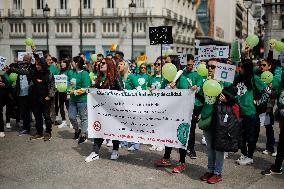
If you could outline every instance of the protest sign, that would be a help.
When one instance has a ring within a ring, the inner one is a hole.
[[[216,58],[223,58],[225,59],[229,57],[229,46],[215,46],[216,56]]]
[[[198,52],[199,60],[207,60],[213,58],[217,57],[216,56],[215,46],[214,45],[210,45],[208,46],[201,46],[198,48]]]
[[[2,71],[6,64],[7,58],[5,57],[0,56],[0,71]]]
[[[233,83],[234,81],[236,66],[227,64],[220,63],[219,62],[216,66],[214,77],[214,79],[218,81],[222,81],[226,82]]]
[[[88,138],[100,138],[123,141],[157,145],[165,145],[171,147],[186,149],[190,129],[191,117],[194,105],[194,93],[190,90],[156,90],[152,92],[146,91],[125,91],[103,90],[91,89],[88,95]]]
[[[33,52],[18,52],[18,61],[23,61],[23,57],[26,55],[29,55],[33,57]],[[35,53],[38,54],[40,58],[44,57],[43,52],[42,51],[39,51]]]
[[[187,54],[182,53],[178,53],[178,55],[180,62],[181,65],[186,65],[187,63]]]
[[[197,55],[194,56],[194,62],[193,69],[195,72],[197,68],[200,63],[199,56]]]
[[[56,89],[58,85],[61,84],[66,84],[67,87],[67,83],[68,77],[66,75],[62,74],[63,75],[54,75],[55,81],[55,83]]]

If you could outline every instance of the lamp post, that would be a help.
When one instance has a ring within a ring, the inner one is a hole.
[[[43,9],[43,13],[46,20],[46,42],[47,46],[46,44],[47,53],[49,53],[49,30],[48,19],[50,12],[50,7],[49,9],[48,5],[47,3]]]
[[[129,12],[131,15],[131,26],[132,30],[131,35],[131,61],[135,60],[134,59],[134,52],[133,54],[134,46],[133,40],[134,36],[133,38],[134,29],[134,25],[133,21],[134,15],[136,8],[136,4],[132,1],[134,0],[132,0],[130,4],[129,5]]]
[[[80,19],[79,17],[80,23],[80,53],[82,53],[82,47],[83,49],[82,44],[82,0],[78,0],[80,1]]]
[[[244,5],[247,11],[247,37],[249,34],[249,9],[251,8],[252,4],[252,0],[244,0]]]

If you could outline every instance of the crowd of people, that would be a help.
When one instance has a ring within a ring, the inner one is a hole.
[[[10,119],[15,117],[17,127],[22,127],[19,136],[32,134],[30,140],[42,139],[48,142],[52,137],[52,128],[55,124],[60,128],[68,127],[65,107],[68,111],[69,126],[74,129],[74,140],[78,140],[78,144],[84,144],[88,139],[87,130],[88,126],[87,95],[89,88],[116,90],[147,90],[168,89],[172,90],[179,89],[195,91],[196,96],[192,118],[187,150],[179,148],[179,164],[174,166],[172,173],[179,173],[186,169],[185,159],[187,155],[192,159],[196,159],[197,155],[195,151],[195,132],[197,124],[203,131],[203,143],[207,146],[208,170],[200,179],[206,182],[213,184],[222,180],[224,158],[231,149],[226,146],[227,140],[216,135],[220,133],[217,126],[221,119],[226,123],[229,113],[218,120],[218,115],[222,113],[219,109],[220,105],[237,109],[239,113],[235,114],[239,129],[237,138],[241,139],[234,142],[234,151],[240,149],[242,156],[235,162],[240,165],[251,165],[254,161],[254,154],[260,131],[260,114],[265,113],[270,117],[270,122],[265,126],[267,139],[266,148],[263,153],[276,157],[275,162],[271,167],[261,173],[265,175],[276,174],[282,174],[282,165],[284,154],[284,135],[283,131],[284,117],[284,73],[279,61],[272,58],[271,54],[265,59],[255,62],[249,56],[243,57],[237,65],[236,76],[233,83],[219,82],[222,87],[222,93],[217,97],[211,97],[206,95],[203,90],[203,83],[209,79],[213,79],[218,62],[233,64],[230,60],[219,60],[214,58],[207,60],[201,60],[199,64],[205,64],[208,70],[207,76],[200,76],[194,68],[194,55],[188,54],[186,67],[182,67],[178,55],[159,56],[154,63],[139,62],[134,65],[125,60],[123,52],[117,51],[113,54],[108,54],[105,58],[103,54],[97,54],[96,61],[87,61],[85,56],[81,53],[76,57],[59,60],[49,54],[42,57],[35,53],[31,55],[25,55],[22,61],[10,64],[4,68],[4,72],[0,76],[0,137],[5,137],[4,128],[3,110],[6,105],[6,129],[11,129]],[[139,150],[140,143],[128,143],[124,141],[107,140],[107,145],[113,148],[110,159],[114,160],[119,158],[119,148],[127,146],[129,151]],[[174,82],[167,81],[161,74],[163,66],[168,63],[174,64],[178,70],[182,70],[183,74]],[[150,147],[150,150],[165,151],[162,158],[153,163],[157,166],[164,167],[172,165],[170,159],[172,148],[162,145]],[[104,142],[104,138],[95,138],[92,152],[84,161],[89,162],[99,159],[100,148]],[[68,88],[64,93],[56,90],[54,75],[65,74],[68,78]],[[280,131],[278,147],[275,151],[274,118],[279,122]],[[274,76],[272,83],[264,83],[259,76],[265,71],[270,71]],[[13,82],[9,76],[12,72],[18,74],[17,80]],[[34,118],[36,132],[31,134],[31,123]],[[32,57],[36,62],[32,65]],[[62,122],[59,121],[59,112]]]

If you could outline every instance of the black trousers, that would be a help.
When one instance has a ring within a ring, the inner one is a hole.
[[[194,107],[191,123],[190,133],[188,142],[188,146],[187,149],[191,151],[193,151],[195,146],[195,133],[196,127],[198,120],[200,114],[202,110],[202,106],[194,106]]]
[[[6,103],[6,122],[9,123],[11,118],[15,118],[16,120],[16,122],[20,122],[20,110],[18,113],[17,109],[15,113],[15,107],[16,109],[18,105],[19,107],[18,101],[10,98],[9,96],[6,100],[5,105]]]
[[[52,128],[52,121],[50,115],[50,111],[51,101],[42,100],[38,100],[37,102],[36,100],[34,104],[33,102],[33,113],[35,117],[35,122],[36,120],[35,126],[38,134],[42,135],[43,133],[43,118],[44,118],[46,126],[46,133],[47,133],[51,134]]]
[[[186,150],[181,148],[179,148],[180,159],[179,162],[181,163],[185,163],[186,154]],[[164,157],[162,158],[166,159],[170,159],[171,151],[172,151],[172,147],[167,147],[166,145],[165,150]]]
[[[3,109],[4,105],[0,103],[0,132],[4,132],[4,126],[3,113]]]
[[[257,119],[256,115],[252,115],[248,116],[242,116],[242,130],[241,128],[242,136],[241,153],[245,156],[251,158],[253,157],[254,152],[256,148],[257,138],[256,134],[260,132],[256,132],[258,128],[256,124],[257,123]]]
[[[29,96],[19,96],[18,98],[17,96],[18,105],[19,103],[21,117],[23,121],[23,130],[25,130],[30,131],[31,113],[30,101]]]
[[[100,149],[102,144],[104,140],[105,139],[99,138],[94,138],[93,152],[96,152],[94,153],[99,154]],[[118,140],[114,140],[112,141],[113,143],[113,150],[117,150],[118,152],[120,142]]]
[[[279,122],[280,132],[279,139],[279,143],[277,149],[277,155],[275,161],[275,168],[277,169],[281,169],[284,157],[284,118],[282,118]]]
[[[63,121],[67,120],[66,119],[65,111],[64,108],[64,104],[67,110],[69,109],[69,100],[67,98],[67,93],[61,93],[59,91],[55,97],[55,107],[56,115],[57,117],[60,110],[60,114]]]

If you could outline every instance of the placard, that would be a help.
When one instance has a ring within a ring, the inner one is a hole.
[[[6,64],[7,60],[7,58],[5,57],[0,56],[0,71],[2,71]]]
[[[67,85],[68,83],[68,77],[66,75],[62,74],[60,75],[54,75],[55,81],[55,83],[56,89],[58,85],[61,84],[62,84],[62,83]]]
[[[186,65],[187,63],[187,54],[182,53],[178,53],[178,55],[180,62],[181,65]]]
[[[225,58],[223,59],[229,58],[229,54],[230,50],[229,51],[229,46],[215,46],[216,56],[216,58]]]
[[[222,81],[226,82],[233,83],[234,81],[236,66],[222,63],[218,63],[216,66],[215,72],[214,75],[214,79],[218,81]]]

